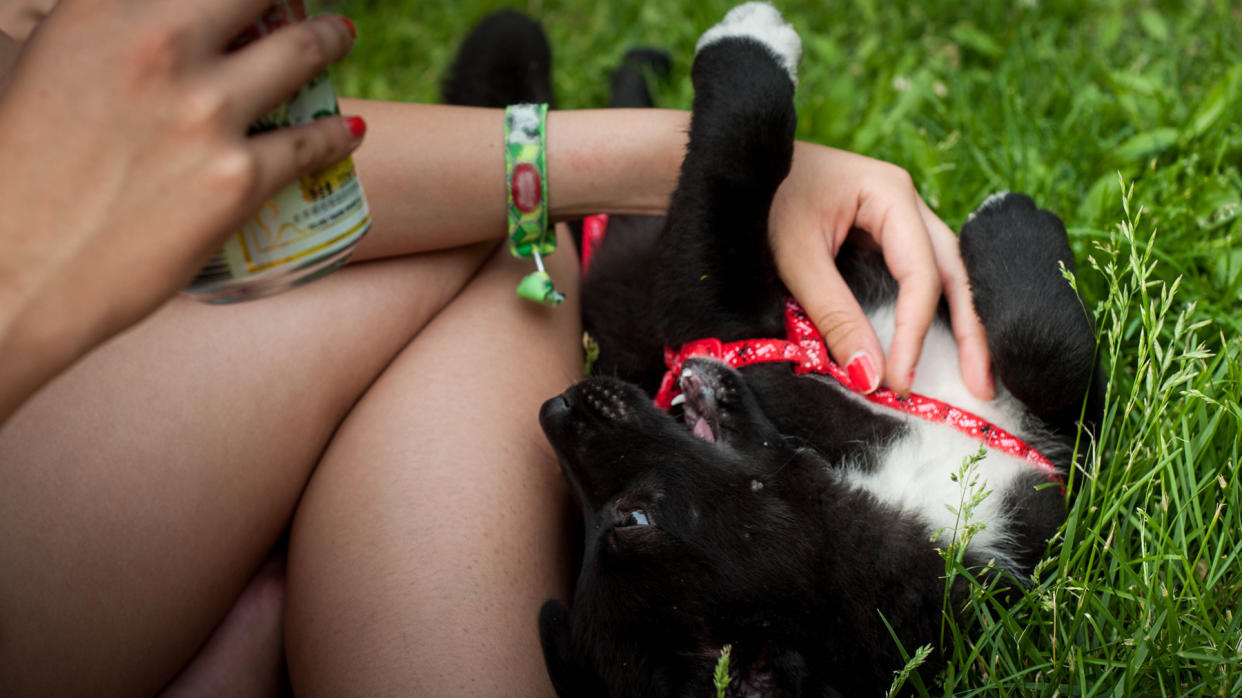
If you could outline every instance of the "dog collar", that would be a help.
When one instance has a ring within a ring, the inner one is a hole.
[[[831,376],[845,387],[872,402],[928,421],[947,425],[995,450],[1004,452],[1026,461],[1055,483],[1065,485],[1061,475],[1048,459],[1018,437],[974,414],[930,397],[913,393],[905,396],[883,387],[866,394],[829,355],[825,342],[802,307],[791,296],[785,303],[786,339],[755,339],[724,343],[714,337],[689,342],[677,350],[665,348],[666,371],[655,400],[657,406],[668,412],[674,397],[679,394],[678,379],[684,362],[691,357],[711,357],[735,368],[759,363],[793,362],[796,375],[813,373]]]
[[[801,306],[791,297],[785,301],[786,339],[756,339],[725,343],[713,337],[689,342],[676,351],[665,347],[665,363],[668,368],[655,398],[656,405],[667,413],[673,399],[681,392],[676,381],[686,360],[698,356],[712,357],[736,368],[757,363],[792,362],[796,374],[814,373],[831,376],[848,389],[874,403],[933,422],[947,425],[995,450],[1002,451],[1028,462],[1051,481],[1060,485],[1064,496],[1064,481],[1059,472],[1043,455],[1016,436],[976,415],[933,398],[913,393],[903,396],[883,386],[867,394],[849,378],[849,374],[831,359],[824,340]],[[585,277],[594,254],[606,235],[609,216],[602,214],[584,218],[580,269]]]

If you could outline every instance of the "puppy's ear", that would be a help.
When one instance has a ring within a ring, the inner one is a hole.
[[[541,609],[539,621],[541,643],[549,676],[560,698],[572,698],[583,696],[605,695],[599,690],[599,680],[591,680],[573,660],[570,630],[570,611],[564,603],[556,600],[547,600]]]

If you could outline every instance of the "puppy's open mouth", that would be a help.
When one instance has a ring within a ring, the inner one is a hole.
[[[680,407],[685,424],[689,427],[694,436],[710,443],[716,443],[720,435],[721,409],[720,399],[722,385],[718,372],[709,370],[704,364],[687,362],[678,378],[678,385],[682,393],[674,398],[671,405],[674,410]]]

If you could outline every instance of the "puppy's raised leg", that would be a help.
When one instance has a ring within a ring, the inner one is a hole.
[[[442,80],[441,86],[444,103],[456,105],[501,108],[518,102],[549,103],[550,107],[555,108],[551,76],[551,50],[541,25],[535,20],[515,10],[500,10],[482,19],[463,40],[453,63]]]
[[[1051,212],[1041,209],[1026,195],[1007,193],[990,196],[963,226],[960,239],[961,250],[970,280],[975,307],[985,327],[996,377],[1008,390],[1062,437],[1072,436],[1086,394],[1091,393],[1086,416],[1088,427],[1097,420],[1101,385],[1093,377],[1095,342],[1092,321],[1060,269],[1075,270],[1064,224]]]
[[[613,71],[610,81],[611,87],[609,108],[650,108],[655,106],[648,82],[648,74],[663,80],[667,79],[671,71],[671,59],[666,52],[655,48],[637,48],[627,51],[621,65]]]
[[[769,4],[753,2],[738,6],[700,39],[691,73],[695,91],[689,143],[663,236],[657,285],[661,306],[663,339],[671,346],[710,335],[729,342],[757,332],[772,333],[781,331],[781,288],[767,243],[768,214],[776,190],[791,167],[796,116],[794,108],[795,70],[801,54],[801,43],[796,33]]]

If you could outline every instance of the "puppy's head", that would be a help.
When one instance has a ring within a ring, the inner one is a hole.
[[[812,592],[818,529],[811,511],[825,468],[817,456],[787,444],[762,412],[742,377],[734,370],[710,360],[690,360],[679,379],[685,399],[680,418],[659,411],[638,387],[615,380],[600,378],[585,381],[544,404],[539,419],[583,508],[586,548],[571,611],[558,601],[548,601],[541,615],[541,635],[550,674],[561,695],[657,696],[710,695],[713,669],[723,644],[734,645],[731,695],[784,695],[806,673],[796,628]]]

